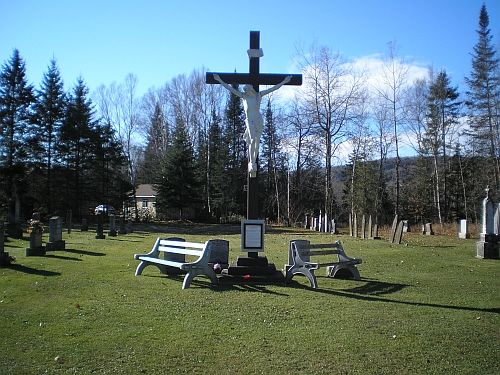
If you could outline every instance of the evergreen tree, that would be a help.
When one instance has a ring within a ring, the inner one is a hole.
[[[137,184],[152,184],[156,181],[158,173],[158,166],[162,164],[164,156],[169,145],[168,125],[160,105],[156,103],[154,112],[149,119],[149,124],[146,142],[146,147],[144,153],[144,158],[142,159],[137,178]]]
[[[500,114],[497,107],[500,100],[500,78],[498,74],[499,60],[492,42],[489,26],[489,17],[484,3],[479,16],[478,43],[474,46],[472,56],[472,70],[469,78],[465,79],[469,87],[467,104],[470,111],[469,118],[470,132],[477,155],[487,157],[488,161],[485,166],[483,176],[494,176],[492,181],[484,181],[495,185],[496,192],[500,189]]]
[[[221,125],[221,120],[214,110],[209,130],[207,179],[207,192],[208,202],[207,200],[209,215],[219,221],[222,216],[228,216],[227,206],[227,202],[231,200],[228,195],[228,181],[225,173],[228,161],[228,143],[224,141]]]
[[[269,99],[265,116],[265,124],[262,136],[263,143],[261,157],[261,167],[263,178],[261,180],[263,185],[261,190],[263,213],[264,217],[274,220],[279,219],[283,214],[283,206],[280,198],[284,183],[283,179],[284,171],[284,157],[280,151],[280,144],[281,140],[278,133],[275,119]]]
[[[227,143],[228,153],[226,176],[228,183],[226,192],[227,200],[227,204],[226,208],[228,216],[235,215],[245,216],[246,212],[246,195],[243,187],[246,185],[247,167],[246,145],[243,137],[245,130],[245,116],[241,98],[231,93],[229,96],[225,112],[225,125],[224,138]]]
[[[168,148],[161,170],[161,177],[158,179],[155,187],[158,194],[156,204],[157,212],[166,212],[167,209],[174,208],[179,210],[179,217],[182,221],[184,217],[184,209],[192,206],[200,201],[200,185],[195,164],[193,148],[189,141],[183,121],[179,119],[177,122],[172,146]]]
[[[40,159],[44,161],[45,177],[45,188],[42,195],[45,208],[49,214],[53,212],[51,204],[52,198],[52,188],[51,172],[53,165],[53,161],[54,147],[59,138],[59,130],[65,117],[67,104],[63,84],[56,61],[52,59],[48,70],[44,75],[40,90],[38,91],[37,100],[35,107],[35,121],[36,127],[35,132],[36,136],[36,149]]]
[[[18,196],[22,195],[22,188],[24,184],[18,183],[24,180],[26,165],[30,157],[28,147],[32,133],[27,131],[30,125],[32,116],[32,105],[34,101],[33,86],[28,84],[26,78],[25,63],[16,48],[10,60],[3,65],[0,74],[0,161],[1,189],[5,198],[10,198],[16,190]]]
[[[446,72],[443,69],[437,76],[435,80],[430,87],[428,101],[428,112],[426,124],[426,131],[424,135],[423,143],[424,147],[433,158],[434,172],[434,187],[437,216],[440,224],[448,219],[448,211],[447,176],[449,172],[447,157],[447,150],[451,146],[447,144],[447,135],[452,126],[458,123],[459,114],[458,89],[451,86],[450,80]]]

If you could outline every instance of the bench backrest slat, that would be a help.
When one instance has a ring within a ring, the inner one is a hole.
[[[343,249],[341,243],[338,241],[334,243],[326,244],[312,244],[307,240],[291,240],[289,248],[289,264],[293,264],[293,252],[295,248],[302,259],[307,262],[311,262],[310,256],[323,255],[338,255],[338,261],[344,261],[352,259],[345,254]],[[312,250],[317,249],[319,250]]]
[[[158,246],[158,250],[165,253],[186,255],[201,256],[203,253],[208,243],[196,243],[174,240],[164,240],[160,239]],[[175,259],[173,260],[184,261],[183,257],[182,259]],[[164,259],[170,259],[171,257],[166,258]]]
[[[170,253],[181,254],[198,256],[202,254],[204,250],[199,250],[184,248],[173,247],[167,246],[163,246],[159,245],[159,251]]]

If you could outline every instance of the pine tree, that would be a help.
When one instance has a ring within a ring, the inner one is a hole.
[[[448,213],[447,176],[449,172],[447,157],[447,150],[451,147],[447,143],[447,135],[453,125],[458,124],[460,102],[457,100],[459,96],[458,88],[452,87],[447,73],[443,70],[437,76],[435,80],[430,87],[428,101],[427,129],[424,135],[423,144],[433,158],[434,170],[434,187],[437,216],[440,224],[447,220]]]
[[[207,202],[209,214],[214,218],[219,221],[222,216],[226,216],[230,213],[227,210],[227,202],[231,200],[228,195],[228,181],[225,173],[228,161],[228,143],[224,141],[221,125],[221,119],[213,110],[212,118],[209,130],[207,180]]]
[[[269,100],[265,116],[265,124],[262,136],[263,145],[262,146],[261,160],[263,175],[264,179],[260,179],[263,183],[262,193],[263,211],[264,217],[274,220],[279,219],[283,214],[283,207],[280,200],[281,196],[280,192],[283,190],[283,183],[282,179],[284,172],[284,157],[280,151],[280,144],[281,140],[277,130],[276,120]]]
[[[21,191],[24,184],[19,183],[25,176],[25,170],[29,157],[28,145],[32,134],[27,130],[31,122],[32,114],[32,105],[35,101],[32,86],[27,83],[26,76],[25,63],[16,48],[11,59],[3,65],[0,75],[0,173],[2,177],[0,182],[4,197],[11,197],[16,189],[18,195],[22,195]]]
[[[500,190],[500,115],[497,107],[500,100],[500,78],[498,74],[499,59],[496,55],[496,51],[493,45],[489,27],[489,17],[484,3],[479,15],[478,43],[474,46],[472,56],[472,70],[469,78],[465,78],[469,87],[467,104],[470,111],[469,116],[469,122],[473,144],[477,154],[488,158],[488,162],[485,166],[484,176],[490,175],[494,176],[491,182],[495,184],[496,191]],[[490,164],[494,168],[489,168]]]
[[[200,185],[195,163],[193,149],[191,144],[188,139],[183,121],[178,118],[173,141],[172,146],[168,148],[161,170],[161,177],[158,179],[155,187],[158,194],[156,204],[157,212],[166,212],[167,209],[174,208],[179,210],[179,219],[184,220],[184,209],[191,207],[195,204],[200,202]]]
[[[35,132],[36,136],[36,148],[40,156],[40,159],[44,160],[46,176],[45,190],[43,195],[47,212],[52,214],[52,188],[51,171],[53,167],[53,161],[54,147],[58,140],[59,136],[59,130],[65,117],[67,104],[63,84],[56,60],[52,59],[48,70],[44,75],[40,90],[38,90],[37,99],[35,106],[35,119],[36,127]]]
[[[160,105],[156,103],[154,112],[149,119],[149,125],[146,142],[146,147],[144,153],[144,158],[142,159],[137,178],[137,182],[140,184],[152,184],[156,181],[158,172],[158,166],[162,164],[164,156],[169,145],[168,125]]]
[[[246,196],[244,190],[246,184],[247,166],[246,145],[243,137],[245,130],[245,116],[242,102],[240,98],[231,93],[229,96],[225,112],[225,121],[224,138],[227,143],[228,153],[226,176],[228,183],[226,192],[227,200],[227,204],[226,209],[229,215],[245,215],[246,201]]]

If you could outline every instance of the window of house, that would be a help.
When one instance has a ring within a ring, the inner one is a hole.
[[[148,208],[148,201],[147,199],[143,199],[142,202],[142,208]]]

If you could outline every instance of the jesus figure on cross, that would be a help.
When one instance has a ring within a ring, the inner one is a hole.
[[[243,99],[246,118],[246,130],[244,136],[244,138],[248,146],[249,156],[248,170],[251,177],[255,177],[257,170],[257,159],[259,151],[260,141],[264,126],[260,108],[262,97],[278,89],[289,82],[293,76],[288,76],[280,83],[268,89],[261,92],[256,92],[251,84],[246,84],[243,88],[243,92],[234,88],[222,80],[218,74],[213,74],[214,79],[224,87],[235,95]]]

